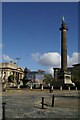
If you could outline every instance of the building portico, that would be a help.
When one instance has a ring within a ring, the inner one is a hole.
[[[24,75],[24,68],[17,66],[15,62],[13,65],[11,61],[10,63],[0,63],[0,78],[3,83],[3,80],[6,84],[8,82],[8,78],[10,75],[14,75],[14,82],[17,83],[19,82],[17,81],[21,81],[19,80],[23,79]]]

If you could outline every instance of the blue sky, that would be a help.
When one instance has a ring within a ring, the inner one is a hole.
[[[62,16],[66,17],[65,18],[65,21],[69,29],[67,32],[67,49],[68,47],[67,53],[70,59],[72,59],[72,54],[74,57],[73,53],[77,53],[78,51],[78,3],[74,2],[59,2],[53,2],[51,3],[43,2],[39,3],[35,2],[28,3],[30,2],[17,2],[12,3],[8,2],[10,3],[3,3],[2,10],[2,39],[3,49],[2,54],[6,57],[15,60],[16,57],[22,58],[19,61],[18,65],[25,68],[26,67],[30,68],[28,69],[36,70],[41,69],[45,70],[51,67],[54,67],[55,65],[49,65],[50,61],[49,61],[46,63],[48,56],[48,60],[49,60],[49,56],[53,58],[53,61],[56,61],[56,58],[54,56],[58,55],[56,56],[58,57],[61,53],[61,33],[59,30],[59,29],[61,26],[62,20]],[[46,60],[44,59],[43,59],[45,55],[47,55]],[[59,65],[55,63],[57,65],[55,66],[59,66]],[[52,55],[55,53],[56,55]],[[44,63],[45,63],[47,64],[45,65]]]

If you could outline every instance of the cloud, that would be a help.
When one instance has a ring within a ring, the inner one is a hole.
[[[51,67],[47,69],[46,72],[46,73],[50,73],[53,77],[54,76],[54,72],[53,67]]]
[[[40,53],[35,53],[37,54],[32,53],[32,55],[31,55],[33,60],[37,62],[38,62],[40,57]]]
[[[59,53],[55,52],[50,52],[52,53],[45,53],[41,55],[40,53],[32,53],[32,58],[33,60],[41,65],[45,66],[46,68],[46,72],[52,74],[54,77],[54,72],[53,68],[60,68],[61,66],[61,55]],[[70,58],[68,54],[67,57],[67,67],[70,67],[74,64],[80,63],[79,59],[78,58],[80,57],[80,53],[74,52]]]
[[[59,53],[55,52],[50,52],[52,53],[45,53],[41,55],[40,53],[32,53],[32,59],[38,63],[42,65],[50,68],[55,67],[53,68],[57,67],[60,67],[61,65],[61,55]],[[67,57],[67,63],[68,67],[74,65],[72,64],[76,64],[79,63],[78,58],[79,55],[80,57],[80,53],[74,52],[70,58],[68,54]]]
[[[56,53],[44,53],[42,56],[40,53],[36,53],[34,54],[33,52],[32,56],[32,59],[42,65],[49,67],[60,67],[60,62],[61,58],[60,54],[55,52]]]
[[[80,55],[80,53],[74,52],[72,55],[72,57],[67,56],[67,61],[68,67],[73,65],[74,64],[80,63],[79,57]]]
[[[2,56],[2,60],[9,61],[13,61],[13,59],[8,56],[4,54]]]

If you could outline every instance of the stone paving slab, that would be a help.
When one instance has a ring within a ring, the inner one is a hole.
[[[5,102],[6,102],[6,118],[47,118],[45,119],[50,118],[78,118],[80,114],[79,113],[79,106],[78,101],[80,100],[79,95],[79,93],[80,91],[72,90],[68,91],[70,90],[61,90],[63,91],[58,90],[54,90],[53,93],[50,93],[49,90],[42,90],[44,91],[38,90],[32,90],[32,91],[28,89],[21,89],[23,90],[19,89],[21,90],[8,90],[7,92],[3,92],[2,97],[2,101]],[[41,105],[42,97],[44,97],[44,100],[46,104],[44,107],[47,109],[41,109],[42,106]],[[55,97],[55,100],[54,107],[51,107],[52,101],[52,95],[56,96]]]

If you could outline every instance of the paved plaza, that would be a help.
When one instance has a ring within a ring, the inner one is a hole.
[[[8,92],[3,92],[2,95],[2,101],[5,102],[6,102],[6,118],[78,118],[80,114],[79,113],[79,98],[80,100],[79,95],[80,91],[74,90],[54,90],[53,93],[50,93],[49,90],[44,89],[42,92],[40,89],[29,90],[31,89],[24,89],[16,90],[18,89],[13,89],[11,90],[6,91]],[[44,105],[44,108],[46,109],[41,109],[42,105],[41,106],[42,97],[44,97],[44,101],[46,105]],[[52,98],[53,94],[55,96],[54,103],[54,107],[51,107],[52,102]]]

